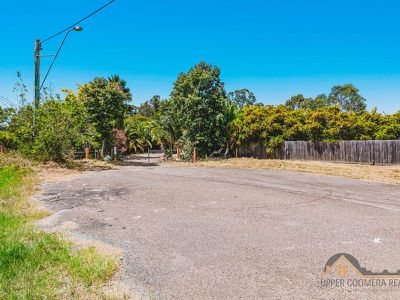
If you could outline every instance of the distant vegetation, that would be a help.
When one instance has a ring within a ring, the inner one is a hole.
[[[248,145],[254,143],[262,143],[271,152],[285,140],[302,140],[325,141],[377,139],[400,139],[400,112],[392,115],[379,114],[376,108],[366,112],[366,99],[360,95],[359,90],[351,84],[333,87],[329,94],[322,94],[314,98],[307,98],[300,94],[292,97],[284,104],[276,106],[261,104],[253,93],[246,88],[227,93],[221,80],[219,67],[202,62],[185,73],[179,74],[169,98],[164,100],[156,96],[137,107],[131,104],[132,96],[126,82],[117,76],[106,78],[96,78],[92,81],[81,86],[76,94],[69,90],[63,90],[65,96],[53,95],[48,90],[44,90],[42,105],[36,113],[26,98],[27,90],[21,79],[15,86],[19,107],[3,106],[0,110],[0,143],[8,149],[14,149],[33,159],[62,161],[73,157],[74,151],[82,150],[86,142],[106,155],[114,145],[122,152],[139,152],[149,148],[161,148],[169,152],[178,147],[182,149],[184,158],[188,158],[194,146],[201,157],[230,155],[238,145]]]

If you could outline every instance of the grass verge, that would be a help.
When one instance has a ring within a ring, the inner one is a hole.
[[[44,216],[42,212],[38,211],[28,202],[27,198],[34,190],[37,182],[36,175],[29,166],[29,162],[12,159],[11,161],[3,156],[0,160],[0,299],[90,299],[107,298],[101,291],[101,286],[112,277],[117,268],[115,260],[110,257],[100,256],[94,248],[81,249],[77,251],[71,251],[71,244],[57,235],[40,231],[32,225],[32,221]]]
[[[248,158],[233,158],[231,159],[212,161],[202,161],[196,162],[195,166],[201,167],[222,168],[235,168],[258,169],[268,169],[283,170],[316,174],[346,177],[349,178],[367,180],[386,183],[400,184],[400,166],[378,166],[354,164],[333,163],[329,162],[309,161],[294,161],[272,160],[263,160]],[[187,166],[193,166],[193,164],[185,163],[176,163],[176,165]]]

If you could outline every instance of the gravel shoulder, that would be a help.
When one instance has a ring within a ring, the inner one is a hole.
[[[400,258],[398,251],[400,244],[400,187],[396,185],[280,170],[267,170],[178,166],[167,164],[163,165],[128,162],[116,170],[81,173],[65,180],[43,184],[44,193],[41,199],[46,207],[54,211],[52,227],[70,222],[68,229],[71,234],[93,238],[123,250],[121,282],[135,291],[142,299],[243,299],[378,298],[400,298],[400,289],[384,289],[366,288],[351,290],[322,288],[319,284],[324,266],[329,258],[338,253],[350,253],[371,270],[400,270]]]
[[[311,161],[270,160],[263,160],[248,158],[234,158],[215,161],[201,161],[196,163],[196,167],[219,168],[229,168],[252,169],[284,170],[298,172],[335,176],[373,181],[385,183],[400,184],[400,166],[379,166],[356,164],[349,164],[329,162]],[[190,166],[193,164],[182,162],[175,162],[174,165],[184,167]]]

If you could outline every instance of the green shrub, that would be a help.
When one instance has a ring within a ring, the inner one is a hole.
[[[18,151],[24,155],[35,160],[44,161],[56,161],[61,162],[73,158],[74,152],[83,148],[85,142],[91,142],[92,145],[96,145],[95,140],[96,135],[92,125],[87,122],[86,113],[84,106],[78,103],[73,99],[67,97],[65,101],[50,100],[42,104],[35,116],[32,106],[26,106],[16,113],[10,122],[9,131],[13,134]]]
[[[15,137],[11,132],[7,131],[0,131],[0,145],[4,146],[7,149],[15,149],[16,145],[17,145]]]

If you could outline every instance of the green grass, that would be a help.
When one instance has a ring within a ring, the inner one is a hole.
[[[57,235],[40,231],[30,222],[41,215],[26,199],[34,190],[36,181],[34,172],[27,168],[21,168],[15,165],[8,165],[0,162],[0,299],[81,299],[106,298],[100,291],[103,284],[112,277],[117,267],[115,260],[101,256],[92,248],[83,249],[76,251],[71,251],[71,244]]]

